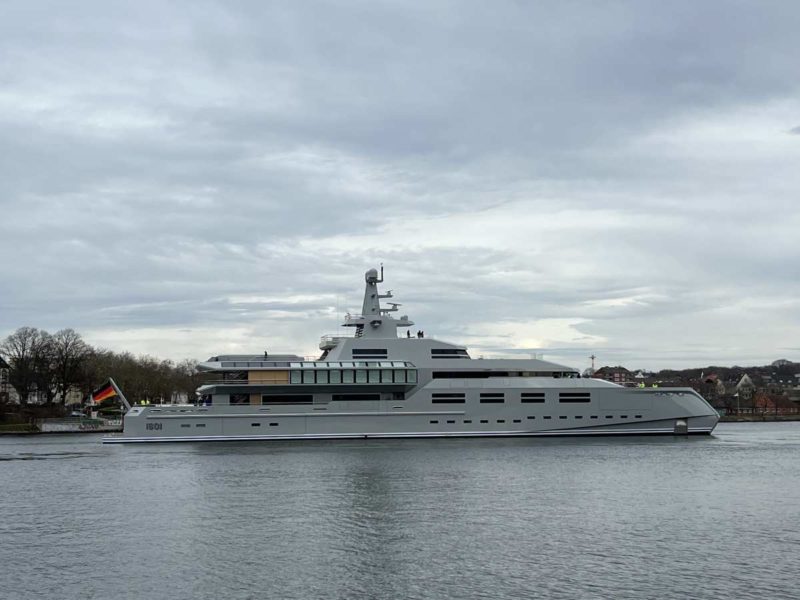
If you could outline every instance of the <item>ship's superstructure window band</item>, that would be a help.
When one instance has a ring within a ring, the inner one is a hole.
[[[263,405],[280,404],[313,404],[313,395],[309,394],[263,394],[261,397]]]
[[[417,371],[413,369],[384,368],[382,369],[344,369],[318,370],[314,369],[302,370],[293,370],[289,372],[289,384],[368,384],[389,383],[412,384],[417,383]],[[267,384],[273,382],[261,380],[254,380],[249,383]]]
[[[333,401],[376,401],[381,399],[381,395],[377,393],[369,394],[361,394],[354,393],[350,394],[335,394],[331,397]]]
[[[470,357],[465,349],[431,349],[431,359],[460,358],[469,359]]]
[[[575,378],[579,375],[573,372],[551,371],[499,371],[477,370],[459,370],[455,371],[433,371],[432,376],[433,379],[474,379],[502,377],[502,378],[515,377],[536,377],[559,378]]]
[[[223,369],[286,369],[290,368],[295,369],[327,369],[342,368],[367,367],[402,368],[413,367],[412,363],[405,361],[373,361],[356,360],[352,361],[316,361],[294,362],[266,361],[237,361],[235,362],[227,361],[219,363]]]
[[[380,349],[374,349],[354,348],[352,351],[352,356],[354,360],[363,359],[386,359],[388,356],[388,352],[386,348]]]

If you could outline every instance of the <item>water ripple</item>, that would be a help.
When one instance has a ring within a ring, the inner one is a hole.
[[[93,435],[0,440],[0,479],[3,483],[3,517],[0,524],[0,598],[169,598],[173,599],[446,598],[797,598],[795,582],[800,490],[800,424],[721,425],[717,437],[686,440],[634,438],[623,440],[415,440],[103,447]]]

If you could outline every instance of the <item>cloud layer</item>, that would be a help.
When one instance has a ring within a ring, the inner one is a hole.
[[[84,3],[78,8],[58,3],[6,2],[0,40],[0,336],[22,325],[76,328],[95,344],[179,359],[232,351],[286,350],[312,355],[319,335],[335,330],[337,316],[359,307],[363,271],[383,260],[398,301],[427,334],[469,345],[475,355],[537,354],[583,368],[593,352],[601,363],[645,368],[763,362],[784,356],[799,360],[800,314],[800,97],[796,63],[800,9],[794,2],[625,2],[594,4],[324,2],[282,6],[260,2]]]

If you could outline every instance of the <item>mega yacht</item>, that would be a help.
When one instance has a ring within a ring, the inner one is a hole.
[[[131,405],[112,381],[110,385],[126,406],[123,435],[103,439],[105,443],[363,438],[522,436],[661,435],[711,434],[718,421],[718,413],[692,388],[628,388],[602,380],[584,377],[575,369],[538,359],[474,359],[464,346],[425,337],[422,332],[411,333],[412,321],[406,316],[394,317],[400,304],[389,302],[392,292],[379,293],[384,268],[367,270],[361,315],[347,315],[342,324],[347,334],[322,336],[320,357],[311,361],[298,356],[264,354],[215,356],[197,366],[204,379],[194,403],[179,405]]]

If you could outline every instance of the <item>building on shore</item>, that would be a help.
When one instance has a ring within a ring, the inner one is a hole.
[[[593,378],[600,379],[625,386],[631,386],[636,384],[633,374],[626,368],[622,366],[605,366],[596,370],[592,376]]]

